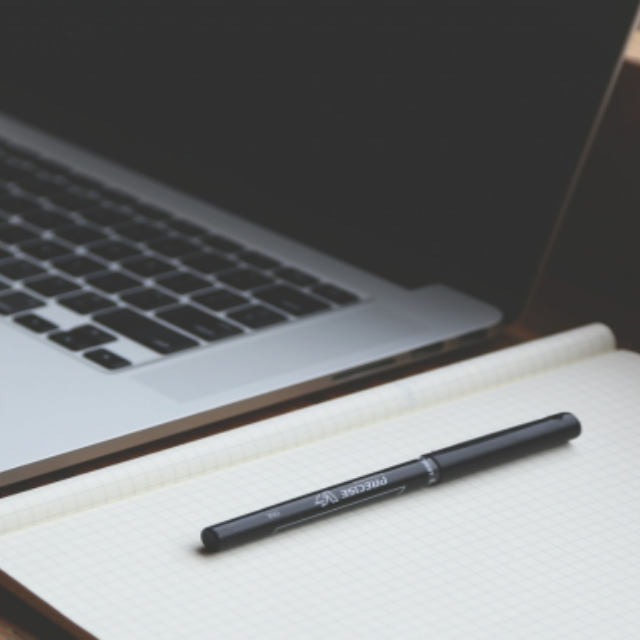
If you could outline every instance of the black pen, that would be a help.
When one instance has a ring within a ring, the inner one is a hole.
[[[485,468],[562,443],[581,434],[581,424],[572,413],[561,413],[532,422],[497,432],[424,455],[415,460],[370,474],[202,529],[201,538],[206,548],[212,551],[221,551],[308,523],[325,516],[337,514],[349,508],[369,504],[381,498],[396,496],[412,490],[434,485]]]

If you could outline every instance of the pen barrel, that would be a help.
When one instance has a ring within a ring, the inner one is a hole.
[[[580,434],[582,425],[572,413],[561,413],[472,440],[425,455],[436,462],[439,468],[441,481],[446,481],[542,450],[564,443]]]
[[[316,522],[320,519],[343,512],[351,508],[373,504],[379,500],[398,496],[412,490],[435,484],[438,480],[438,468],[430,459],[421,459],[413,461],[345,482],[215,525],[205,528],[200,536],[206,548],[212,551],[221,551],[274,534],[283,532],[304,524]]]

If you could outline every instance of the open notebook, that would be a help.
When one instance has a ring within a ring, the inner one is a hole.
[[[603,325],[592,325],[406,379],[15,496],[0,501],[0,563],[5,582],[81,636],[106,639],[219,638],[474,638],[630,639],[640,630],[640,355],[616,350],[612,333]],[[217,555],[203,553],[198,537],[202,527],[428,453],[432,450],[561,411],[573,411],[583,423],[583,435],[568,444],[443,485],[382,502]]]

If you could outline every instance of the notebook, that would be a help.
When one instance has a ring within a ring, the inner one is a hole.
[[[0,500],[0,562],[4,582],[82,638],[122,639],[201,638],[425,638],[591,638],[632,638],[640,626],[639,500],[640,496],[640,355],[615,349],[614,335],[604,325],[590,325],[372,389]],[[469,439],[561,411],[573,411],[583,423],[583,435],[570,443],[441,485],[382,502],[218,554],[204,553],[198,536],[203,527]]]

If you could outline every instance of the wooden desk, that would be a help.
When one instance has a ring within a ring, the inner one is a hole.
[[[359,381],[334,390],[323,392],[248,415],[226,421],[213,427],[206,427],[156,443],[88,463],[13,487],[12,491],[23,490],[155,451],[292,410],[371,386],[540,337],[596,321],[602,321],[612,327],[618,337],[620,347],[640,351],[640,313],[576,284],[548,274],[542,278],[534,299],[521,319],[488,345],[470,348],[465,351],[377,376],[364,382]],[[71,640],[72,636],[62,630],[11,594],[0,589],[0,640]],[[640,105],[640,32],[632,42],[622,80],[638,91],[633,95],[617,95],[615,100],[638,100],[636,104]],[[640,114],[639,110],[636,138],[640,144]],[[637,85],[628,82],[630,77],[637,78]],[[6,489],[0,495],[7,495]]]

